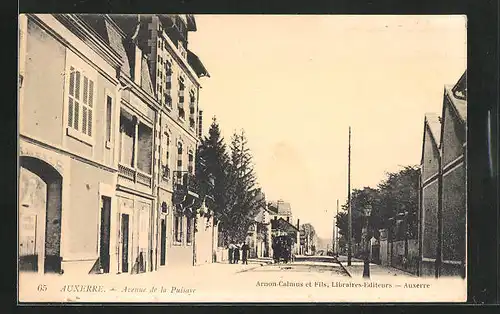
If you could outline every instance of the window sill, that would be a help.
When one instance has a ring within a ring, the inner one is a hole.
[[[182,242],[178,242],[174,241],[173,244],[173,246],[182,246]]]
[[[95,145],[93,138],[78,131],[70,127],[68,127],[66,128],[67,132],[66,131],[67,135],[88,145],[93,146]]]

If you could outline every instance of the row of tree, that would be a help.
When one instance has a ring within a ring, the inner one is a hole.
[[[221,134],[218,122],[214,116],[207,136],[203,138],[196,154],[196,176],[199,183],[199,193],[201,198],[206,200],[207,205],[211,211],[210,215],[214,215],[224,238],[224,243],[244,241],[249,227],[259,207],[266,204],[257,183],[252,161],[252,157],[244,131],[232,135],[230,144],[228,149]]]
[[[362,240],[362,230],[366,223],[366,218],[364,215],[364,210],[367,205],[372,205],[372,211],[368,223],[369,228],[368,232],[370,236],[379,237],[379,229],[389,229],[394,240],[395,239],[405,237],[411,239],[417,237],[418,209],[419,170],[417,166],[407,166],[398,172],[394,173],[387,173],[386,179],[379,183],[377,188],[366,187],[362,189],[354,189],[351,194],[352,230],[352,235],[357,244]],[[347,239],[348,229],[348,203],[346,202],[342,207],[343,211],[338,214],[336,218],[336,224],[339,229],[339,233],[342,237],[341,244]]]

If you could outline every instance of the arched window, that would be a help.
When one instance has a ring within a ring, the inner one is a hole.
[[[170,136],[167,130],[164,131],[163,141],[162,146],[163,144],[162,165],[164,166],[168,168],[169,168],[169,164],[170,146]]]

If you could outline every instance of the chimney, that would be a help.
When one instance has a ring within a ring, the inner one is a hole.
[[[300,219],[297,219],[297,229],[300,229]]]
[[[134,78],[134,82],[140,86],[141,84],[141,80],[142,60],[142,56],[143,58],[142,52],[138,46],[134,44],[133,46],[134,52],[134,59],[135,57],[134,63],[134,67],[133,71],[134,75],[133,80]]]

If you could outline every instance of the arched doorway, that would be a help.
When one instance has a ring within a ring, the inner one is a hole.
[[[19,270],[49,273],[61,273],[61,260],[60,253],[61,231],[62,187],[62,176],[57,170],[47,163],[37,158],[22,156],[20,160],[19,187]]]

